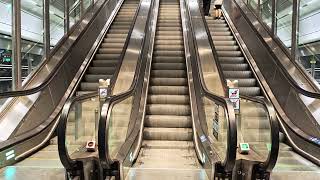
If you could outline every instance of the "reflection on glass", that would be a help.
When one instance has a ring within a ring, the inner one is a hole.
[[[277,0],[276,3],[276,30],[277,34],[276,34],[285,45],[289,48],[291,47],[292,26],[292,9],[293,11],[292,2],[294,0]]]
[[[299,61],[306,69],[319,83],[320,81],[319,56],[319,52],[317,46],[317,44],[320,39],[320,24],[319,20],[320,16],[319,10],[320,6],[320,0],[300,0],[299,15],[299,30],[298,37],[299,57]]]
[[[254,11],[257,11],[258,7],[258,0],[248,0],[248,4],[250,8]]]
[[[221,160],[225,159],[226,155],[227,147],[227,124],[226,115],[223,107],[219,106],[208,98],[204,97],[203,99],[203,103],[204,107],[206,120],[209,134],[209,137],[213,139],[214,140],[214,144],[213,144]]]
[[[68,1],[69,3],[69,12],[70,26],[68,27],[72,27],[80,18],[80,10],[81,12],[80,0],[72,0]]]
[[[77,102],[73,104],[69,113],[66,131],[66,144],[69,154],[72,158],[72,154],[77,150],[81,150],[85,146],[87,141],[97,141],[98,124],[99,116],[99,111],[100,105],[98,96],[94,98],[91,98],[83,101]]]
[[[272,22],[272,0],[261,0],[260,3],[260,12],[262,20],[270,29]]]
[[[64,1],[50,1],[49,14],[50,12],[50,43],[51,47],[55,46],[59,40],[63,37],[64,33]]]
[[[262,161],[262,162],[266,160],[268,156],[271,146],[271,134],[270,124],[267,112],[265,108],[262,104],[249,101],[241,99],[240,104],[240,113],[237,117],[238,125],[238,143],[249,143],[253,158],[257,158],[256,160]]]
[[[133,97],[131,97],[121,102],[114,105],[110,117],[108,137],[109,143],[108,145],[109,151],[111,158],[115,158],[121,146],[125,141],[127,134],[128,126],[130,119],[132,104]]]

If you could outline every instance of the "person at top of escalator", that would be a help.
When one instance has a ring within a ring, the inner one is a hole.
[[[216,19],[220,19],[222,15],[221,7],[222,7],[223,0],[215,0],[214,4],[215,6],[215,17]]]
[[[211,0],[203,0],[203,12],[205,16],[210,16],[209,12],[210,10],[210,8]]]

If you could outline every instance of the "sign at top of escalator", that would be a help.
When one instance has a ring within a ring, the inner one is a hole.
[[[239,99],[239,94],[240,96],[239,89],[237,88],[229,88],[229,98],[232,99]]]
[[[240,93],[239,88],[229,88],[228,93],[228,97],[232,103],[235,110],[239,110],[240,108]]]

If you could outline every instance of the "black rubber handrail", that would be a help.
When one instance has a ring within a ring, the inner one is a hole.
[[[70,158],[66,144],[66,135],[68,119],[70,111],[73,106],[72,105],[80,101],[86,100],[90,98],[97,97],[98,93],[96,92],[92,92],[94,93],[90,93],[83,95],[79,96],[75,96],[71,98],[69,98],[63,107],[60,117],[58,126],[57,126],[58,146],[59,156],[61,161],[63,165],[67,170],[71,170],[77,168],[78,168],[78,163],[80,163],[75,160]]]
[[[79,166],[75,166],[79,162],[73,161],[75,160],[70,159],[67,149],[65,145],[66,127],[68,116],[70,109],[75,102],[84,100],[98,95],[97,92],[93,92],[95,93],[86,94],[78,97],[74,97],[67,101],[63,108],[62,113],[60,117],[60,121],[58,127],[58,136],[59,152],[60,158],[63,164],[66,169],[74,167],[78,167]],[[114,85],[120,71],[124,56],[125,53],[129,43],[130,39],[138,14],[141,4],[140,2],[139,4],[134,15],[133,22],[129,28],[129,32],[125,42],[125,44],[122,51],[120,56],[120,60],[117,65],[115,73],[111,80],[110,85],[108,88],[108,92],[111,92],[111,89]],[[103,114],[104,106],[103,104],[101,111],[101,114]],[[120,7],[119,11],[122,8]],[[105,100],[108,101],[108,98]],[[102,40],[100,43],[101,44]]]
[[[227,145],[226,156],[221,165],[225,172],[232,172],[235,165],[236,160],[237,142],[237,125],[234,111],[233,107],[231,103],[228,99],[212,93],[207,88],[205,84],[204,79],[202,75],[202,70],[199,64],[199,60],[200,58],[198,53],[196,53],[197,46],[195,38],[194,29],[191,22],[191,17],[189,9],[189,5],[188,7],[187,14],[189,18],[189,24],[192,34],[193,40],[188,44],[193,44],[190,49],[191,49],[191,57],[196,60],[192,60],[192,69],[194,76],[194,81],[196,86],[201,93],[203,98],[205,97],[216,103],[224,108],[226,112],[228,129],[227,134]],[[203,15],[201,7],[200,11]],[[199,113],[204,113],[203,111]]]
[[[320,99],[320,92],[312,92],[304,89],[300,87],[297,83],[288,72],[287,70],[281,63],[277,58],[274,59],[277,59],[276,62],[282,71],[285,77],[293,88],[299,93],[303,95],[311,98]],[[304,73],[299,66],[296,61],[291,58],[291,56],[287,56],[290,60],[304,77],[310,82],[311,81]],[[270,37],[274,38],[274,37],[268,28],[265,28],[265,26],[263,26],[268,33],[269,33]],[[283,44],[278,43],[278,40],[276,40],[277,44],[285,51],[286,47],[283,47]],[[253,13],[254,17],[255,15],[260,24],[265,24],[261,22],[260,18],[257,17],[255,13]],[[242,11],[240,12],[243,14],[247,21],[250,21]],[[314,85],[311,84],[311,85],[314,89],[318,89],[313,87],[315,86]],[[239,4],[235,1],[237,5],[239,8]],[[247,7],[250,11],[252,11],[251,9]],[[252,27],[254,26],[250,23],[250,24]],[[286,55],[288,55],[287,52]],[[255,29],[254,27],[253,29]],[[264,42],[263,40],[262,42]]]
[[[145,62],[142,59],[143,55],[143,51],[141,52],[138,58],[138,63],[136,68],[134,77],[131,84],[130,88],[126,91],[116,95],[108,96],[102,106],[101,111],[99,122],[98,137],[98,142],[99,156],[102,167],[107,169],[111,168],[111,166],[114,162],[114,160],[110,157],[109,148],[109,140],[108,135],[109,137],[109,132],[110,116],[114,105],[118,104],[117,103],[122,101],[135,94],[138,88],[137,87],[144,79],[140,77],[143,77],[143,67],[145,66]],[[148,14],[146,23],[148,24],[152,7],[151,3],[150,8]],[[148,29],[148,25],[146,25],[144,31],[146,33]],[[145,38],[145,36],[142,43],[143,44],[144,44]],[[140,4],[137,12],[138,13],[140,8]],[[111,88],[115,86],[113,84],[113,86]]]
[[[38,126],[42,128],[37,128],[31,131],[29,131],[20,135],[16,137],[14,137],[5,141],[1,143],[0,144],[0,151],[2,151],[6,149],[10,148],[22,142],[32,138],[46,130],[46,128],[47,128],[53,124],[51,123],[44,122],[44,123]],[[71,29],[75,29],[76,25],[75,25],[71,27],[73,28]],[[102,5],[100,9],[104,7],[104,5]],[[81,21],[77,22],[80,23],[80,22]],[[55,75],[51,76],[54,77],[54,76]],[[53,53],[52,51],[51,53]]]
[[[67,59],[64,58],[68,55],[68,52],[61,58],[66,60],[61,61],[55,66],[53,70],[49,75],[44,81],[44,82],[39,85],[36,87],[28,89],[15,91],[1,92],[0,95],[0,99],[10,98],[14,97],[31,95],[37,93],[41,91],[49,85],[58,72],[58,68],[59,70]],[[83,20],[85,16],[84,16],[69,30],[71,31],[64,35],[58,43],[49,54],[49,59],[46,59],[42,64],[36,71],[40,71],[41,67],[45,66],[45,62],[50,60],[50,59],[57,51],[60,47],[62,47],[65,42],[68,38],[69,35],[73,32],[77,30],[76,26]],[[79,37],[83,35],[86,31],[87,28],[91,25],[93,21],[90,21],[86,27],[79,35]],[[104,3],[97,11],[98,13],[100,9],[101,9],[107,4],[108,0],[104,2]],[[99,14],[97,13],[91,18],[94,19]],[[89,11],[85,12],[88,13]],[[79,40],[79,39],[80,38],[76,39]]]
[[[268,101],[253,97],[246,96],[242,95],[239,96],[243,99],[245,99],[258,103],[263,104],[267,111],[270,126],[271,140],[271,151],[269,152],[267,160],[261,164],[261,168],[264,168],[265,170],[270,172],[274,167],[276,163],[278,157],[279,147],[279,127],[278,123],[276,119],[276,116],[274,108],[270,102]],[[226,82],[226,78],[224,78],[223,70],[222,69],[217,52],[210,33],[209,28],[206,22],[205,17],[203,13],[201,7],[202,17],[207,34],[210,45],[212,50],[212,54],[214,55],[215,64],[217,65],[218,72],[220,77],[225,94],[227,97],[227,92],[228,88]],[[202,80],[202,84],[204,81],[202,75],[200,75]]]
[[[314,137],[310,135],[303,131],[293,123],[291,121],[289,122],[284,119],[282,118],[284,117],[279,116],[286,125],[293,133],[303,139],[307,142],[312,144],[318,147],[320,147],[320,144],[318,144],[311,140],[314,138]],[[275,61],[283,72],[285,77],[289,82],[291,85],[295,84],[293,85],[299,86],[299,87],[302,91],[305,89],[303,89],[297,84],[296,83],[287,71],[278,60],[276,56],[275,58]],[[249,21],[250,21],[245,14],[241,11],[241,12],[248,22]],[[304,94],[300,92],[301,94],[307,96],[307,97],[316,98]],[[249,23],[255,31],[256,31],[254,26],[253,25]],[[262,24],[264,23],[261,23],[259,18],[257,18],[261,25]],[[294,64],[299,67],[296,63],[297,62],[293,61]],[[241,9],[237,3],[236,3],[239,8]],[[272,55],[273,57],[273,53],[270,51]],[[267,31],[268,33],[270,32],[268,31]],[[262,42],[264,42],[263,40]],[[307,92],[309,92],[308,90]],[[318,99],[317,97],[316,99]],[[289,78],[291,79],[288,79]]]

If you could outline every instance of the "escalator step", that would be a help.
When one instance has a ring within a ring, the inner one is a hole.
[[[120,54],[96,54],[95,57],[95,59],[99,60],[114,59],[119,59],[120,58]]]
[[[250,71],[223,71],[223,72],[225,76],[225,78],[230,79],[236,79],[247,78],[251,78],[252,76],[252,72]]]
[[[149,89],[149,93],[154,94],[162,94],[179,95],[185,95],[189,93],[189,90],[187,86],[150,86]]]
[[[260,93],[260,88],[258,87],[239,87],[240,94],[246,95],[249,96],[259,96],[261,92]]]
[[[185,78],[151,78],[150,80],[150,84],[153,86],[187,86],[187,79]]]
[[[154,62],[157,63],[184,63],[185,61],[184,57],[175,57],[159,56],[155,56],[153,59]]]
[[[99,54],[112,54],[116,53],[120,54],[122,52],[122,48],[99,48],[98,51]]]
[[[93,66],[111,66],[115,67],[119,61],[117,60],[93,60],[92,63]]]
[[[223,57],[237,57],[242,56],[242,55],[241,51],[220,51],[218,50],[217,52],[218,56]]]
[[[160,115],[148,115],[146,116],[145,117],[145,127],[155,127],[174,128],[191,128],[192,126],[192,121],[190,116],[178,116]]]
[[[152,53],[156,56],[182,56],[184,55],[184,51],[175,50],[171,51],[156,50]]]
[[[214,31],[210,33],[212,34],[210,35],[219,36],[228,36],[232,35],[230,31]]]
[[[113,74],[115,70],[115,67],[89,67],[88,73],[89,72],[91,74]]]
[[[149,95],[147,101],[150,104],[189,104],[189,96],[185,95]]]
[[[156,44],[155,47],[155,49],[160,50],[166,50],[170,51],[171,50],[175,50],[175,51],[177,50],[182,51],[184,50],[184,46],[181,44],[167,45],[169,44],[164,45],[160,45]]]
[[[219,46],[230,46],[237,45],[236,42],[237,41],[231,40],[226,41],[222,40],[213,40],[213,42],[216,47]]]
[[[164,78],[162,77],[171,78],[186,78],[186,71],[184,70],[152,70],[151,72],[151,76],[153,77]]]
[[[160,140],[179,141],[191,141],[192,139],[192,134],[193,136],[192,129],[190,128],[144,128],[144,139],[149,140]]]
[[[233,36],[212,36],[212,40],[215,41],[226,41],[231,40],[232,41],[233,40]]]
[[[182,116],[186,116],[191,115],[190,105],[182,105],[164,104],[148,104],[146,110],[146,114],[151,115],[171,115]]]
[[[239,46],[235,45],[231,45],[225,46],[216,45],[215,47],[217,51],[235,51],[239,50]]]
[[[248,70],[249,66],[248,64],[244,63],[240,64],[221,64],[221,66],[224,72],[225,71],[244,71]]]
[[[220,62],[221,60],[222,65],[223,63],[230,64],[244,63],[245,61],[244,57],[219,57]]]
[[[183,45],[183,41],[181,40],[172,40],[174,41],[166,40],[156,40],[155,43],[157,45]]]
[[[102,43],[101,46],[103,48],[121,48],[122,49],[124,45],[124,43]]]
[[[144,140],[142,146],[142,148],[160,149],[192,149],[194,148],[194,144],[193,141],[170,141],[148,140]]]
[[[152,63],[152,69],[155,70],[184,70],[185,68],[185,64],[183,63]]]
[[[85,81],[88,82],[99,82],[99,79],[103,79],[107,80],[105,79],[110,79],[112,78],[112,74],[110,75],[100,74],[102,75],[98,74],[100,75],[96,74],[86,74],[85,77]]]
[[[230,79],[231,81],[236,80],[238,80],[238,86],[241,87],[247,87],[256,86],[256,82],[257,83],[255,78],[249,78],[245,79]]]

